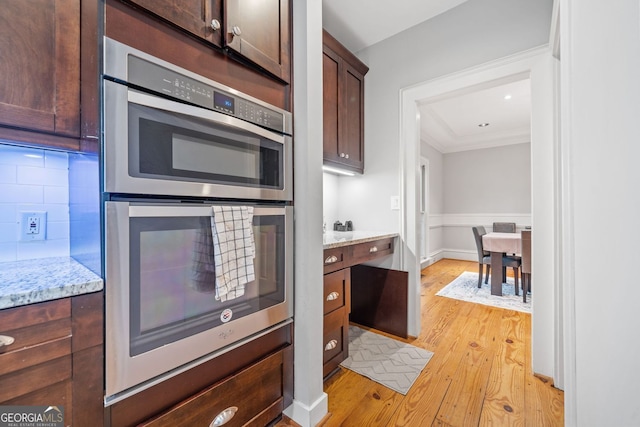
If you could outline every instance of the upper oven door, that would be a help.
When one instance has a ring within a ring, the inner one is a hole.
[[[291,137],[273,132],[239,119],[209,110],[159,97],[131,89],[124,85],[105,80],[104,145],[105,191],[111,193],[273,200],[292,200],[291,175],[292,166],[291,151]]]

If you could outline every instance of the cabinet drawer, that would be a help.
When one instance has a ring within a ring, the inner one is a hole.
[[[393,253],[394,249],[393,244],[393,238],[382,239],[353,245],[352,250],[352,265],[370,260]]]
[[[325,274],[341,269],[346,266],[347,247],[340,247],[336,248],[324,249],[324,255],[323,262],[324,268],[323,273]]]
[[[350,269],[346,268],[332,273],[326,274],[324,277],[324,314],[326,314],[344,306],[350,307],[350,300],[349,296],[350,286]]]
[[[324,316],[323,329],[323,377],[326,377],[337,368],[342,361],[348,357],[348,314],[346,308],[340,308]]]
[[[346,313],[345,309],[340,309],[332,312],[324,317],[323,328],[323,363],[326,363],[335,356],[341,353],[345,350],[344,346],[349,344],[344,341],[345,332],[345,328],[348,328],[348,322],[346,322]]]
[[[4,375],[54,359],[71,354],[71,338],[72,332],[70,298],[0,310],[0,334],[14,339],[12,344],[0,347],[0,375]]]
[[[280,414],[284,410],[283,397],[283,351],[279,351],[233,376],[221,382],[210,387],[177,405],[168,411],[149,421],[139,425],[144,426],[175,426],[179,425],[198,426],[208,426],[218,416],[226,412],[233,415],[224,425],[228,427],[232,426],[255,425],[266,425]]]

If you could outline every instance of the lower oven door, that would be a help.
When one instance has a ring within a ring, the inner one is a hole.
[[[162,204],[151,204],[117,201],[106,204],[106,403],[115,402],[119,393],[131,394],[152,381],[159,381],[181,367],[198,363],[244,342],[264,330],[292,317],[292,206],[253,206]]]

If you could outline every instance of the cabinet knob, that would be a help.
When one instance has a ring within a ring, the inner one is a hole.
[[[15,340],[13,337],[4,335],[0,335],[0,347],[11,345]]]
[[[221,28],[221,24],[220,23],[217,19],[213,19],[210,26],[213,31],[217,31]]]
[[[337,339],[336,341],[335,339],[328,342],[325,347],[325,351],[329,351],[333,349],[337,346]]]
[[[340,153],[340,157],[344,158],[345,157],[345,153]]]
[[[345,154],[344,158],[345,157],[347,159],[349,159],[349,154]]]
[[[327,295],[326,300],[328,301],[332,301],[338,299],[339,295],[340,295],[339,293],[334,291]]]
[[[338,258],[334,255],[330,256],[325,259],[325,264],[330,264],[334,263],[338,261]]]
[[[209,427],[218,427],[223,425],[230,421],[233,418],[237,411],[238,407],[233,406],[224,410],[217,415],[210,424]]]
[[[378,251],[378,248],[375,246],[374,246],[370,248],[369,251],[370,253],[374,253]]]
[[[239,26],[233,26],[232,29],[232,34],[235,36],[241,36],[242,32]]]

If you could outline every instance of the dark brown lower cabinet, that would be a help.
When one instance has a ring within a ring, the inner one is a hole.
[[[64,408],[65,425],[101,425],[103,410],[102,316],[103,310],[103,292],[89,294],[0,310],[0,334],[14,338],[13,344],[0,348],[0,405],[57,406]]]
[[[283,410],[292,403],[293,383],[293,324],[288,324],[226,353],[105,408],[105,426],[187,426],[210,425],[216,417],[232,417],[224,426],[264,426],[279,418]]]
[[[365,265],[357,265],[351,268],[352,281],[352,296],[350,320],[355,323],[405,338],[408,336],[408,323],[407,319],[408,305],[408,272],[373,267]]]

